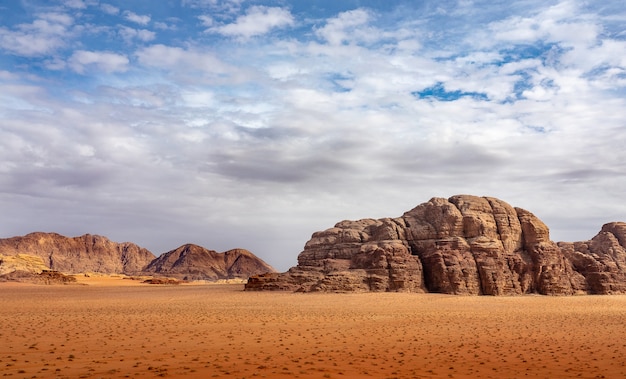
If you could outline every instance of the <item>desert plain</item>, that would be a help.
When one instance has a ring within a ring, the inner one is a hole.
[[[50,286],[18,283],[0,283],[0,376],[14,378],[149,378],[153,377],[218,378],[597,378],[626,378],[626,296],[518,296],[504,297],[401,293],[324,293],[244,292],[242,284],[207,284],[151,285],[118,277],[79,277],[79,284]]]

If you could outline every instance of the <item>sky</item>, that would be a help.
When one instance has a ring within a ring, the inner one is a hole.
[[[132,241],[158,255],[190,242],[218,251],[244,247],[281,271],[297,264],[297,256],[313,233],[346,219],[396,217],[431,198],[466,194],[495,197],[534,213],[547,224],[555,241],[590,240],[606,222],[626,221],[626,45],[626,9],[622,1],[476,0],[373,1],[123,0],[0,0],[0,238],[41,231],[73,236],[99,234],[118,242]]]

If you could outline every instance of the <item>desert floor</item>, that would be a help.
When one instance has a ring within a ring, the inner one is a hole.
[[[226,378],[511,378],[527,377],[560,378],[571,377],[598,378],[626,377],[626,296],[588,296],[566,297],[525,296],[517,297],[461,297],[432,294],[376,293],[354,294],[312,294],[243,292],[243,284],[156,286],[118,278],[90,278],[81,280],[85,285],[50,286],[6,283],[0,285],[0,376],[16,378],[141,378],[145,377]]]

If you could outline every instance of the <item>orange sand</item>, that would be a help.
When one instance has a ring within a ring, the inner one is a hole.
[[[0,283],[0,376],[16,378],[134,378],[157,377],[213,378],[508,378],[529,377],[554,378],[626,377],[626,296],[545,297],[541,296],[505,297],[465,297],[392,293],[342,294],[308,294],[242,292],[242,284],[157,286],[119,278],[80,278],[85,285],[52,286]]]

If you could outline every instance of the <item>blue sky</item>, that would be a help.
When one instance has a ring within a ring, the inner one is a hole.
[[[281,270],[296,264],[296,258],[311,234],[344,219],[396,217],[427,199],[465,193],[496,197],[533,212],[550,226],[553,240],[587,240],[597,233],[604,222],[626,221],[626,206],[622,199],[626,181],[626,12],[621,1],[590,2],[570,1],[319,1],[171,0],[167,1],[33,0],[0,0],[0,201],[2,238],[34,231],[52,231],[71,236],[94,232],[118,241],[133,241],[159,254],[189,242],[220,251],[238,247],[247,248]]]

